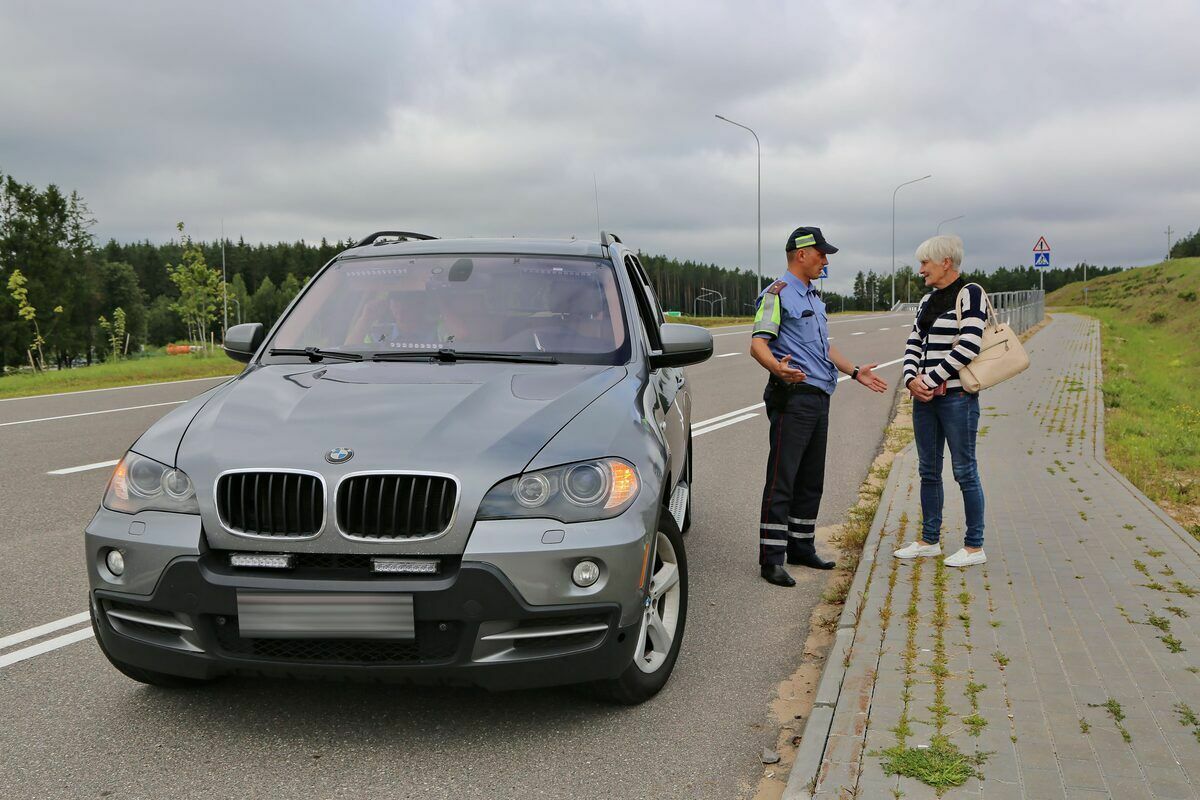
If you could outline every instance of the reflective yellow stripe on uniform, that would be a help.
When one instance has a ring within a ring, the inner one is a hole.
[[[769,334],[773,337],[778,335],[781,322],[781,311],[778,295],[768,292],[761,298],[754,322],[752,334],[763,333]]]

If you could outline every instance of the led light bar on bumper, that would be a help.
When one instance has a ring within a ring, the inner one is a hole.
[[[190,514],[200,514],[193,483],[183,471],[166,465],[129,450],[117,465],[110,479],[103,502],[106,508],[119,512],[133,514],[148,510],[154,510]]]
[[[638,494],[639,482],[636,469],[626,461],[614,458],[573,463],[526,473],[502,481],[492,488],[482,500],[477,519],[552,518],[565,523],[598,520],[618,516],[630,506]]]

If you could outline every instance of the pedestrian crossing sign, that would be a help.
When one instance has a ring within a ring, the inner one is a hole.
[[[1050,252],[1034,252],[1034,267],[1050,267]]]
[[[828,266],[823,266],[820,274],[820,278],[823,279],[828,278]]]

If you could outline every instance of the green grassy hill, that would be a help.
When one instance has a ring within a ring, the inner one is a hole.
[[[1200,539],[1200,258],[1189,257],[1089,280],[1085,307],[1083,283],[1072,283],[1047,296],[1047,306],[1095,317],[1101,321],[1104,379],[1106,450],[1110,462]]]

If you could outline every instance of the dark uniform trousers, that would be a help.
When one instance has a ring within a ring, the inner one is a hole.
[[[794,556],[815,552],[815,528],[823,487],[827,444],[830,395],[812,385],[800,384],[789,386],[771,380],[764,394],[770,428],[770,447],[760,520],[760,565],[784,564],[785,554]]]

